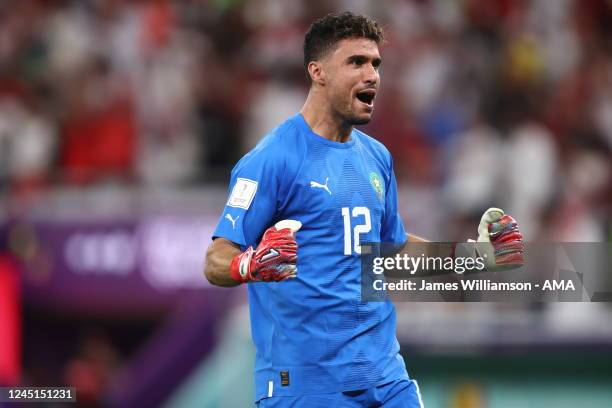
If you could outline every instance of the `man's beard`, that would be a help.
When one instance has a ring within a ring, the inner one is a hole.
[[[343,121],[346,126],[355,126],[364,125],[370,122],[372,116],[371,114],[363,117],[361,117],[356,114],[351,110],[344,115]]]
[[[363,118],[358,117],[358,116],[352,113],[346,116],[344,121],[346,125],[351,126],[355,126],[364,125],[370,122],[371,118],[371,115],[367,117]]]
[[[370,122],[371,120],[371,116],[366,118],[361,118],[354,116],[351,119],[351,123],[349,123],[353,126],[364,125]]]
[[[371,121],[372,113],[364,117],[358,116],[353,109],[352,104],[347,105],[337,105],[336,112],[341,118],[344,127],[349,127],[363,125],[367,124]]]

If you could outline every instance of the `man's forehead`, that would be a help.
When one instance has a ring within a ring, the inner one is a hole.
[[[347,38],[339,41],[331,54],[332,57],[338,57],[345,58],[354,55],[362,55],[373,58],[380,58],[380,55],[377,43],[375,41],[365,38]]]

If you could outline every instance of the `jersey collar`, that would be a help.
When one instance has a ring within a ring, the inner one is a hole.
[[[324,144],[329,146],[333,148],[344,149],[351,148],[355,143],[357,134],[354,129],[351,132],[349,140],[345,142],[340,142],[332,141],[321,136],[317,134],[313,131],[305,120],[301,113],[297,113],[294,117],[299,129],[300,129],[306,134],[308,138],[316,142]]]

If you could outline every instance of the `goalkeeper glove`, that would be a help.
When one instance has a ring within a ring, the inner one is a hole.
[[[242,283],[262,281],[273,282],[294,278],[297,272],[297,244],[294,233],[301,228],[301,222],[292,220],[282,220],[266,230],[259,245],[255,249],[251,246],[245,251],[235,256],[230,265],[231,277],[238,282]]]
[[[478,236],[477,241],[471,240],[467,242],[476,242],[475,248],[476,254],[484,259],[487,271],[496,271],[517,268],[524,264],[524,247],[523,238],[517,223],[512,216],[504,214],[503,210],[496,208],[490,208],[482,215],[478,230]]]

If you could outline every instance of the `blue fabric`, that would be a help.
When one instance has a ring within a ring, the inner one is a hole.
[[[298,246],[297,279],[275,283],[251,283],[248,287],[252,334],[256,349],[255,380],[256,400],[266,396],[271,385],[275,395],[292,396],[366,389],[395,380],[408,378],[395,334],[396,318],[394,306],[389,302],[361,302],[359,242],[388,242],[400,245],[406,241],[405,229],[397,212],[397,188],[390,154],[382,144],[357,130],[353,130],[348,141],[344,143],[332,142],[313,133],[301,114],[297,114],[272,131],[250,152],[241,159],[232,171],[229,188],[230,196],[214,234],[239,244],[244,249],[251,245],[255,247],[266,229],[281,219],[300,220],[304,226],[296,235]],[[281,371],[288,372],[289,384],[281,384]],[[255,184],[257,192],[251,196]]]
[[[398,380],[390,383],[364,390],[323,394],[319,394],[293,397],[277,397],[263,398],[256,403],[257,408],[329,408],[334,407],[353,408],[372,407],[395,408],[423,408],[418,385],[415,380]]]

